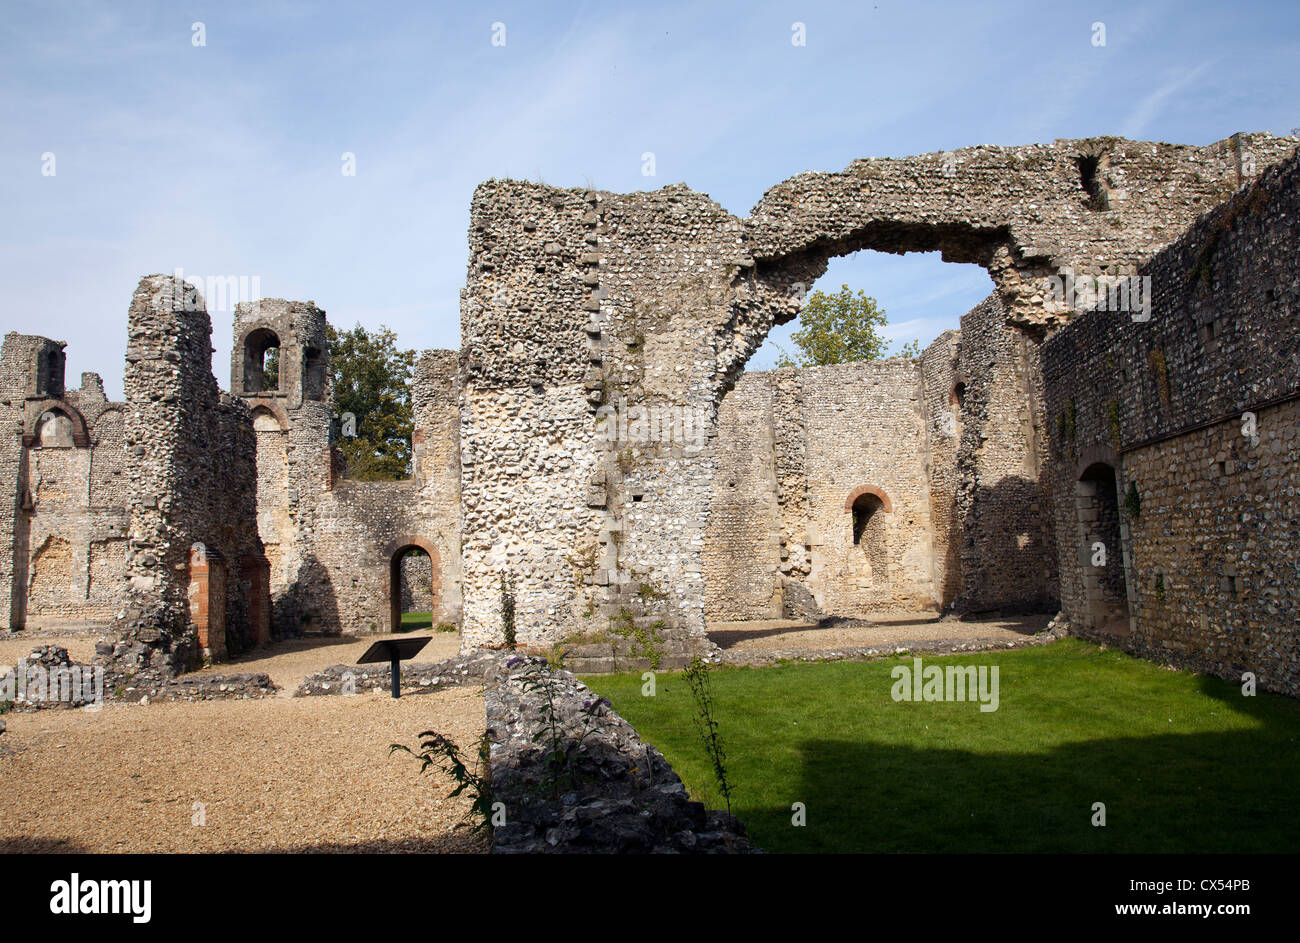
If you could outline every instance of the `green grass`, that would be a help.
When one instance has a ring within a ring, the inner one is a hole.
[[[431,612],[404,612],[401,616],[401,620],[400,631],[410,631],[422,629],[427,629],[432,627],[432,616]]]
[[[1041,648],[923,659],[934,664],[999,665],[999,710],[982,714],[975,703],[894,702],[890,669],[912,658],[719,670],[712,675],[716,715],[725,744],[735,812],[760,847],[773,852],[1291,852],[1300,842],[1295,790],[1300,778],[1300,702],[1277,695],[1242,696],[1240,686],[1167,668],[1069,638]],[[655,697],[642,697],[640,674],[584,678],[667,757],[695,797],[719,807],[710,767],[693,722],[690,695],[680,674],[661,673]],[[1106,828],[1091,826],[1094,802],[1106,803]],[[791,825],[794,802],[806,804],[806,827]]]

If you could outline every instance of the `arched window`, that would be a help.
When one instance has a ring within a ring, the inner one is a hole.
[[[260,328],[249,333],[244,340],[244,393],[255,393],[280,390],[280,340],[274,332],[266,328]]]

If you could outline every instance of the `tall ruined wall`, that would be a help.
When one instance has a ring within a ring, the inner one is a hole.
[[[927,464],[930,457],[926,418],[922,404],[920,368],[916,360],[898,359],[799,370],[799,397],[803,415],[807,512],[804,521],[786,520],[790,544],[800,542],[811,548],[808,585],[824,611],[838,615],[881,609],[928,609],[937,607],[933,566],[934,544]],[[855,541],[852,503],[868,488],[884,503]]]
[[[326,316],[314,303],[268,298],[236,305],[231,365],[231,390],[247,404],[252,414],[257,444],[258,528],[269,561],[273,627],[277,636],[297,634],[315,606],[314,600],[326,598],[333,589],[313,557],[310,545],[318,497],[330,487],[330,434],[332,415]],[[263,370],[263,356],[268,346],[278,349],[276,382],[270,383]]]
[[[0,407],[13,431],[0,448],[0,470],[12,512],[0,525],[5,551],[0,567],[11,628],[108,621],[124,597],[125,584],[126,493],[129,480],[122,443],[123,405],[106,400],[99,375],[83,373],[81,390],[64,389],[62,342],[12,333],[6,337],[0,381]]]
[[[793,485],[803,491],[802,483],[778,482],[774,399],[787,404],[795,370],[747,373],[724,398],[718,413],[718,462],[713,481],[711,502],[702,556],[705,591],[705,618],[714,621],[782,618],[783,611],[780,575],[793,569],[785,550],[780,499]],[[783,444],[792,439],[801,444],[801,436],[782,436]]]
[[[933,534],[933,567],[934,593],[941,608],[946,609],[953,604],[962,586],[961,550],[962,544],[962,523],[957,504],[959,478],[956,460],[962,429],[961,392],[966,385],[958,364],[962,337],[960,331],[945,331],[923,351],[920,360],[922,406],[927,422],[929,454],[927,463],[930,501],[929,518]]]
[[[211,322],[195,288],[165,275],[142,277],[129,309],[125,377],[126,406],[123,441],[131,468],[129,538],[126,560],[131,595],[119,628],[124,637],[149,644],[171,668],[182,668],[203,647],[216,659],[226,653],[227,641],[241,647],[256,643],[266,634],[261,542],[256,531],[256,445],[248,406],[219,390],[211,371]],[[215,632],[204,644],[195,622],[211,613]]]
[[[1052,450],[1047,474],[1054,490],[1063,607],[1077,630],[1088,634],[1109,628],[1119,643],[1135,652],[1235,677],[1252,670],[1264,687],[1300,694],[1297,628],[1300,624],[1300,539],[1296,527],[1300,486],[1300,341],[1295,328],[1300,306],[1300,262],[1296,250],[1300,211],[1300,163],[1294,158],[1265,172],[1258,182],[1206,216],[1141,269],[1155,296],[1149,321],[1134,321],[1128,313],[1098,309],[1080,317],[1043,344],[1043,363]],[[1099,533],[1095,478],[1099,469],[1117,482],[1122,547],[1107,546],[1104,564],[1094,548]],[[1118,583],[1129,619],[1108,626],[1098,624],[1099,595]]]
[[[957,513],[962,523],[961,564],[963,583],[957,606],[964,611],[1048,609],[1056,604],[1055,547],[1052,539],[1050,497],[1040,485],[1040,457],[1044,447],[1040,408],[1036,406],[1037,342],[1010,326],[997,296],[993,295],[962,317],[959,371],[963,388],[957,470]]]
[[[1061,272],[1131,272],[1205,208],[1225,198],[1244,177],[1291,152],[1296,142],[1263,135],[1242,135],[1201,149],[1103,138],[1014,148],[983,147],[897,160],[857,161],[840,174],[803,174],[771,189],[744,221],[682,185],[626,196],[497,180],[479,186],[471,208],[469,276],[462,298],[463,378],[462,422],[466,644],[500,641],[499,578],[507,572],[517,580],[517,611],[525,640],[540,641],[598,627],[589,616],[644,618],[694,637],[703,632],[705,597],[702,554],[715,474],[716,408],[772,325],[796,316],[801,290],[822,274],[830,257],[864,248],[898,251],[940,250],[946,259],[984,264],[1013,323],[1036,335],[1069,316],[1045,297],[1043,278]],[[689,449],[671,441],[607,441],[598,429],[611,410],[682,409],[707,431],[702,446]],[[635,599],[659,601],[638,609]]]

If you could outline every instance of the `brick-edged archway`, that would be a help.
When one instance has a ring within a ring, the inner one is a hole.
[[[864,495],[873,495],[881,501],[881,509],[887,513],[892,513],[892,502],[888,495],[880,488],[873,486],[862,486],[852,490],[845,501],[844,507],[846,511],[851,511],[856,501]]]
[[[72,428],[72,441],[75,448],[89,448],[90,439],[86,422],[81,413],[65,401],[56,399],[46,399],[27,405],[22,437],[23,446],[30,448],[39,445],[40,426],[42,418],[46,413],[58,413],[70,421]]]
[[[426,537],[415,535],[402,535],[390,542],[383,551],[384,557],[388,562],[389,574],[386,583],[386,591],[388,596],[389,632],[399,631],[401,627],[401,561],[408,551],[414,548],[422,550],[428,555],[431,565],[431,618],[436,611],[439,600],[440,576],[441,565],[439,552],[433,541]]]

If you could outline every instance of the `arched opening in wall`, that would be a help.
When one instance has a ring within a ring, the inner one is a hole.
[[[280,339],[274,331],[266,328],[259,328],[249,333],[244,340],[244,393],[255,393],[280,390]]]
[[[439,560],[436,550],[423,539],[419,544],[407,543],[392,554],[390,561],[389,588],[391,621],[392,631],[408,631],[431,628],[438,609],[438,592],[440,583]]]
[[[826,614],[854,614],[896,603],[921,608],[950,602],[960,588],[961,525],[956,503],[960,419],[952,401],[958,379],[961,318],[987,298],[995,286],[981,260],[992,257],[992,243],[983,235],[880,227],[879,231],[863,231],[831,249],[829,262],[810,257],[826,250],[819,247],[759,269],[759,276],[772,288],[804,296],[801,316],[770,331],[719,408],[717,445],[719,456],[704,547],[706,615],[715,622],[800,617],[789,600],[810,593]],[[841,488],[867,480],[896,496],[901,505],[896,515],[864,499],[854,516]],[[839,348],[829,336],[839,321],[861,342]],[[753,373],[794,365],[799,372],[760,377]],[[783,612],[763,611],[774,591]],[[969,245],[951,250],[945,240],[968,239]],[[876,304],[859,303],[859,291]]]
[[[1128,594],[1124,570],[1118,482],[1115,467],[1105,462],[1092,462],[1080,475],[1076,485],[1076,507],[1081,544],[1080,552],[1085,600],[1085,622],[1090,629],[1109,634],[1125,634],[1129,633]]]
[[[874,488],[858,490],[851,499],[850,509],[853,544],[864,556],[869,568],[868,577],[871,584],[877,586],[889,583],[889,536],[886,516],[892,508],[888,503],[888,496]]]

